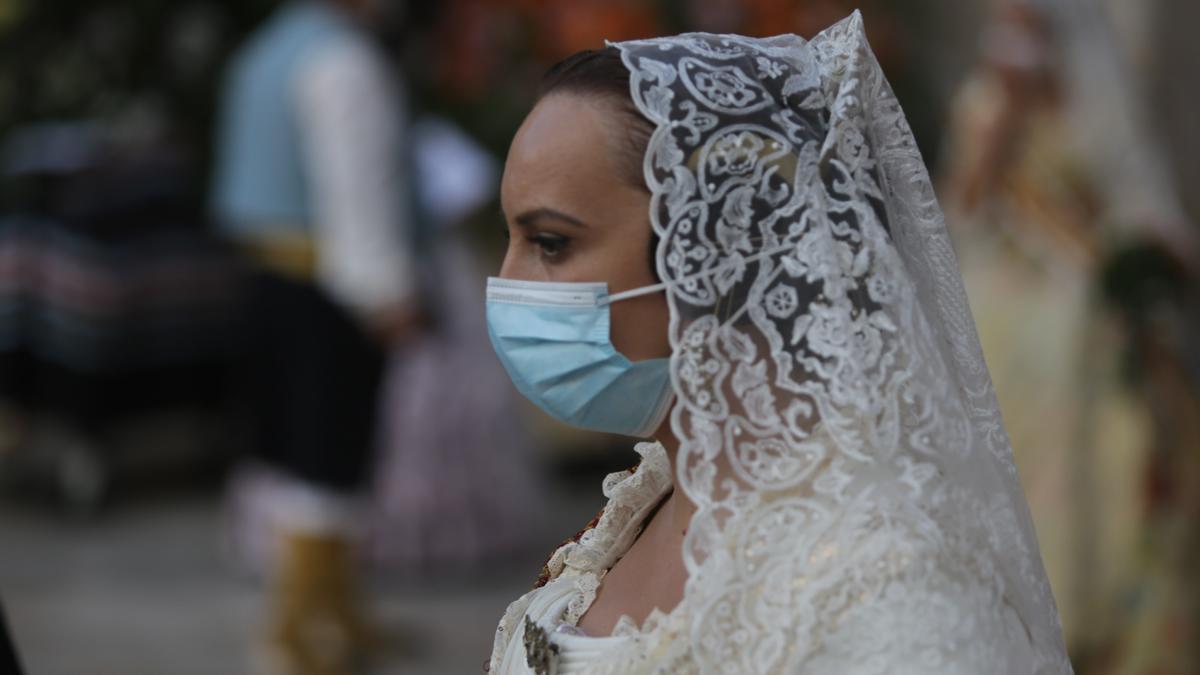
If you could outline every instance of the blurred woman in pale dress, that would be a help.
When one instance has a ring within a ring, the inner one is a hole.
[[[1106,300],[1103,282],[1115,253],[1145,241],[1155,242],[1185,265],[1195,246],[1149,138],[1139,129],[1131,89],[1125,84],[1098,6],[1078,0],[1032,1],[996,2],[994,16],[985,29],[980,65],[956,98],[943,183],[946,207],[985,352],[1003,411],[1076,667],[1086,673],[1110,661],[1128,627],[1137,589],[1144,586],[1147,514],[1144,508],[1153,448],[1164,443],[1182,448],[1195,437],[1166,430],[1148,387],[1131,386],[1127,371],[1128,355],[1142,348],[1130,323]]]

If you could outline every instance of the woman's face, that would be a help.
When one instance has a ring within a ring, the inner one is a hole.
[[[510,146],[501,186],[501,202],[510,239],[499,276],[510,279],[563,282],[607,282],[611,294],[656,283],[650,268],[649,191],[629,184],[621,170],[624,112],[601,98],[554,93],[541,100],[526,118]],[[616,349],[632,361],[669,356],[667,302],[662,292],[615,302],[611,306],[611,339]]]

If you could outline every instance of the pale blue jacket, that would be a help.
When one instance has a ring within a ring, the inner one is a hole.
[[[224,84],[211,207],[221,229],[238,238],[254,238],[276,234],[308,234],[314,219],[302,154],[302,142],[292,97],[292,82],[308,57],[354,28],[333,8],[312,0],[286,6],[237,53]]]

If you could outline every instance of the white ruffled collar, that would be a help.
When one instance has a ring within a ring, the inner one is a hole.
[[[521,597],[509,606],[497,629],[490,666],[498,670],[513,642],[522,640],[522,625],[537,596],[545,599],[531,619],[576,656],[604,651],[605,659],[614,654],[619,664],[641,652],[630,643],[643,641],[665,629],[677,628],[682,616],[683,602],[668,614],[654,609],[640,627],[628,616],[621,616],[609,637],[578,636],[556,631],[561,624],[575,626],[593,602],[605,574],[630,547],[640,532],[645,519],[672,487],[672,468],[664,447],[656,442],[642,442],[633,448],[643,459],[635,469],[610,474],[603,480],[603,491],[608,501],[593,525],[576,539],[560,546],[551,557],[542,573],[544,584]],[[626,667],[618,665],[606,672],[628,672]],[[547,601],[555,608],[544,614]],[[613,643],[625,645],[614,650]]]
[[[594,600],[600,584],[606,573],[629,548],[640,533],[646,518],[672,488],[671,466],[664,447],[659,442],[642,442],[633,448],[643,459],[634,469],[610,474],[603,480],[603,493],[609,499],[595,526],[585,531],[577,541],[565,544],[554,553],[547,565],[551,577],[558,583],[572,583],[575,587],[575,595],[568,604],[561,621],[575,626]],[[640,631],[632,620],[623,615],[613,635]]]

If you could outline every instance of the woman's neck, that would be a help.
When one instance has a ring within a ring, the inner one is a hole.
[[[694,503],[689,499],[684,490],[680,489],[676,462],[680,443],[672,431],[669,416],[660,426],[653,436],[664,448],[671,468],[672,490],[659,509],[656,517],[664,519],[665,528],[659,530],[660,536],[679,537],[686,533],[692,517],[697,509]]]

